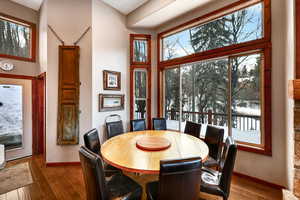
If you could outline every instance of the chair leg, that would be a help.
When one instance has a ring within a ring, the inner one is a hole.
[[[228,198],[224,196],[223,199],[224,200],[228,200]]]

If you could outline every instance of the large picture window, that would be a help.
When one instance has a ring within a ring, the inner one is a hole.
[[[21,60],[30,61],[34,61],[35,57],[35,25],[31,23],[8,16],[0,13],[0,57],[4,57]]]
[[[164,105],[165,115],[168,120],[167,121],[167,125],[168,129],[177,130],[181,129],[180,128],[180,110],[181,112],[180,105],[180,69],[181,68],[177,67],[176,68],[166,69],[165,72],[164,92],[165,90],[164,100],[165,104]]]
[[[263,55],[258,53],[256,54],[252,54],[245,56],[235,56],[230,58],[230,62],[231,76],[230,75],[231,83],[231,119],[232,135],[236,140],[253,144],[263,144],[262,136],[263,132],[261,124],[262,120],[263,121],[261,113],[264,104],[263,97],[263,89],[262,84],[263,80],[262,67],[263,60],[262,59]]]
[[[209,124],[223,128],[226,136],[231,134],[235,140],[241,142],[250,143],[256,145],[263,145],[262,139],[263,131],[261,124],[262,121],[261,114],[263,103],[261,96],[263,88],[261,86],[262,78],[262,53],[251,54],[242,56],[233,56],[188,64],[185,64],[175,68],[165,70],[165,101],[164,108],[168,129],[175,130],[184,131],[186,121],[191,121],[202,124],[201,136],[204,137],[207,124]]]
[[[249,0],[235,3],[205,16],[158,34],[158,47],[160,58],[158,72],[159,90],[158,101],[159,107],[158,112],[160,117],[167,117],[167,129],[183,131],[187,120],[202,124],[201,137],[205,136],[207,124],[223,128],[226,136],[231,136],[239,143],[239,149],[271,155],[271,49],[270,0]]]
[[[206,23],[190,28],[184,30],[177,33],[171,34],[170,36],[166,36],[162,39],[163,51],[163,56],[162,57],[164,61],[193,54],[196,53],[240,43],[251,41],[262,38],[263,34],[263,26],[262,21],[263,17],[262,13],[262,2],[254,5],[227,15],[210,22]]]

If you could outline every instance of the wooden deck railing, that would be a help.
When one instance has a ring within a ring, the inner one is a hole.
[[[220,126],[227,126],[228,121],[228,117],[227,114],[218,113],[214,113],[210,110],[207,112],[195,112],[183,111],[182,114],[183,118],[182,121],[193,121],[199,123],[203,123],[215,125]],[[259,130],[260,128],[260,121],[261,117],[258,115],[248,115],[236,113],[232,114],[232,126],[242,131]],[[171,120],[179,120],[179,111],[169,110],[167,111],[166,112],[166,119]]]

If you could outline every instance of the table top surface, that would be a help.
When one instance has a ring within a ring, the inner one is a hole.
[[[203,161],[206,160],[209,152],[208,147],[203,141],[198,138],[183,133],[172,131],[160,131],[149,130],[145,131],[142,131],[125,133],[114,137],[106,141],[101,147],[101,153],[103,158],[107,163],[125,171],[149,174],[155,174],[159,173],[160,164],[160,160],[175,159],[180,159],[194,157],[201,157]],[[167,149],[159,151],[146,151],[139,149],[136,145],[137,140],[145,136],[156,136],[163,137],[167,139],[171,142],[171,146]]]

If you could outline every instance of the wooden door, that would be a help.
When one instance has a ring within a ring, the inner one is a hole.
[[[80,85],[79,78],[79,46],[59,46],[59,77],[58,100],[58,133],[57,137],[58,137],[57,143],[61,145],[70,144],[79,144],[79,89]]]

